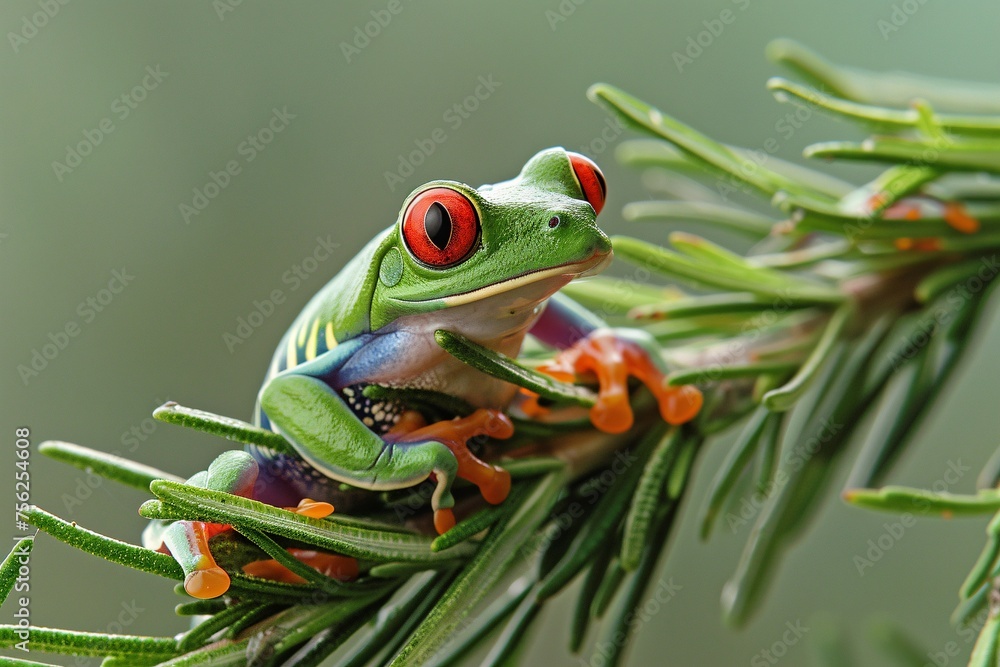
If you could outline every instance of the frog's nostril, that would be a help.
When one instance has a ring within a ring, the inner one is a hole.
[[[554,228],[558,227],[561,221],[559,216],[552,216],[548,222],[549,228]]]
[[[593,245],[592,253],[597,254],[605,255],[612,253],[612,245],[610,241],[606,236],[602,235]]]

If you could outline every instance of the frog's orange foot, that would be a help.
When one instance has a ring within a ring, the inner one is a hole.
[[[498,410],[479,409],[468,416],[451,420],[438,422],[412,431],[400,438],[400,442],[415,442],[432,440],[440,442],[449,448],[455,456],[458,464],[457,476],[476,485],[487,502],[498,505],[509,495],[511,483],[509,472],[500,467],[488,464],[474,455],[468,448],[467,441],[473,438],[483,436],[499,439],[507,439],[513,435],[514,427],[509,417]],[[450,510],[438,509],[435,514],[435,525],[439,533],[454,525],[454,517]]]
[[[165,543],[160,546],[159,551],[169,553],[181,562],[185,572],[183,586],[188,595],[198,599],[209,599],[216,598],[226,593],[230,586],[230,577],[216,562],[210,551],[208,541],[211,537],[231,528],[227,525],[201,522],[177,521],[167,529],[174,533],[172,543],[176,548],[176,553],[172,552]]]
[[[928,216],[939,216],[951,227],[962,234],[974,234],[980,230],[980,221],[968,213],[963,204],[952,201],[943,202],[934,199],[920,198],[906,198],[897,202],[885,210],[882,215],[887,219],[919,220]],[[903,237],[895,240],[895,245],[899,250],[939,251],[942,247],[941,240],[937,238],[911,238]]]
[[[651,352],[637,342],[619,337],[612,330],[599,329],[561,353],[551,362],[540,367],[541,371],[553,376],[574,378],[578,374],[592,373],[598,377],[599,389],[597,401],[590,411],[591,421],[599,430],[610,433],[621,433],[632,427],[634,420],[628,393],[628,377],[634,376],[644,383],[657,399],[662,418],[670,424],[681,424],[691,420],[698,414],[703,402],[702,394],[696,387],[689,385],[678,387],[669,387],[664,373],[653,360]]]
[[[330,503],[313,500],[309,498],[303,498],[296,507],[286,507],[286,509],[302,516],[318,519],[325,518],[334,512],[334,506]]]
[[[342,581],[350,581],[358,578],[359,570],[357,559],[351,557],[311,550],[289,548],[288,552],[297,559],[327,576]],[[248,575],[280,582],[298,584],[308,583],[304,579],[274,559],[250,562],[242,567],[243,572]]]

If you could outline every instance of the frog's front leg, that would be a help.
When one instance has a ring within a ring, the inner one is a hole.
[[[429,441],[442,443],[450,449],[457,461],[457,477],[469,481],[478,487],[484,499],[491,504],[498,504],[506,499],[511,487],[510,473],[502,468],[488,464],[472,454],[467,445],[468,440],[481,436],[502,439],[512,437],[514,430],[511,420],[499,410],[479,409],[468,416],[426,425],[414,422],[410,429],[401,423],[414,413],[406,413],[398,426],[386,434],[386,440],[396,447],[411,447]],[[455,518],[451,508],[435,508],[434,521],[436,530],[442,534],[455,525]]]
[[[530,332],[539,339],[562,350],[552,361],[542,365],[539,370],[564,381],[573,382],[579,375],[589,373],[596,375],[599,385],[598,401],[590,410],[591,421],[598,429],[610,433],[621,433],[631,428],[634,420],[628,393],[628,377],[633,376],[640,380],[657,399],[661,417],[670,424],[680,424],[692,420],[701,409],[703,398],[701,392],[692,385],[674,387],[667,384],[667,369],[655,339],[642,330],[609,328],[605,323],[567,297],[557,293],[549,301],[544,312]]]
[[[355,372],[332,356],[326,361],[322,357],[273,378],[261,390],[260,404],[272,427],[284,436],[311,467],[328,477],[371,490],[389,490],[411,487],[434,475],[437,484],[430,503],[435,513],[435,526],[441,533],[455,523],[451,510],[455,503],[451,489],[457,476],[477,484],[488,502],[501,503],[509,489],[509,475],[502,469],[483,463],[468,451],[466,440],[481,435],[502,438],[510,437],[513,430],[508,418],[496,411],[481,410],[466,418],[438,423],[403,434],[396,432],[382,437],[363,424],[326,380],[332,378],[352,385],[357,379]]]

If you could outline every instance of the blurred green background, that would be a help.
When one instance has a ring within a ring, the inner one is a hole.
[[[370,237],[393,221],[406,194],[425,180],[449,177],[476,185],[512,177],[533,152],[554,144],[589,153],[604,169],[611,191],[603,228],[657,239],[660,229],[629,227],[618,213],[626,201],[647,197],[636,175],[613,163],[613,144],[632,133],[603,133],[608,117],[584,98],[590,82],[612,82],[717,138],[755,148],[778,136],[782,158],[798,159],[802,145],[823,139],[858,137],[855,129],[815,115],[786,141],[774,126],[790,109],[775,102],[763,87],[768,76],[780,73],[763,55],[768,40],[792,36],[836,61],[877,69],[904,69],[958,78],[995,80],[1000,58],[994,43],[1000,8],[996,3],[735,1],[427,3],[402,1],[396,14],[385,12],[390,3],[260,2],[74,2],[6,0],[0,7],[2,100],[0,104],[0,285],[2,304],[3,487],[12,506],[14,427],[29,426],[35,443],[54,437],[112,451],[185,475],[204,468],[221,449],[219,442],[148,420],[152,408],[167,400],[247,418],[273,347],[299,309]],[[718,599],[750,529],[721,530],[709,544],[698,543],[689,511],[662,576],[683,588],[641,625],[631,665],[772,665],[762,654],[797,620],[817,636],[817,610],[843,622],[858,646],[858,664],[886,664],[864,639],[868,617],[885,612],[912,632],[929,651],[960,650],[947,664],[963,664],[973,644],[947,624],[959,584],[982,544],[984,522],[919,520],[861,577],[854,562],[895,518],[851,509],[831,497],[811,530],[786,560],[763,611],[738,633],[721,626]],[[31,562],[31,619],[36,625],[160,635],[181,631],[170,582],[98,561],[46,538],[39,541]],[[892,480],[928,487],[956,462],[973,467],[951,490],[971,490],[977,469],[997,443],[998,318],[987,316],[975,363],[965,365]],[[144,522],[135,512],[143,497],[34,455],[30,464],[32,501],[70,520],[125,540],[137,541]],[[565,653],[570,595],[563,595],[537,630],[529,664],[582,665]],[[276,288],[288,298],[232,352],[222,338]],[[74,322],[79,330],[37,376],[22,377],[17,368]],[[725,10],[736,17],[681,71],[673,58]],[[728,440],[720,438],[703,461],[689,509],[695,509]],[[409,175],[399,163],[438,127],[445,136]],[[810,664],[809,647],[800,641],[779,660],[784,665]],[[240,170],[218,191],[206,184],[232,160]],[[317,237],[339,245],[324,261],[302,264],[317,249]],[[386,22],[373,37],[353,43],[374,12]],[[274,120],[277,111],[272,142],[256,147],[247,141]],[[132,276],[119,294],[102,293],[116,271]],[[879,30],[895,13],[898,31]],[[14,606],[6,604],[0,622],[10,622]],[[12,507],[4,524],[15,535]],[[180,207],[208,204],[195,215]],[[66,152],[84,142],[78,160]],[[196,188],[212,199],[196,202]]]

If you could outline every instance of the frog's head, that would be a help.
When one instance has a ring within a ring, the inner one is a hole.
[[[375,329],[399,317],[467,304],[515,290],[536,301],[546,297],[575,277],[600,271],[612,256],[608,237],[596,226],[595,219],[605,202],[606,184],[600,169],[588,158],[558,147],[537,153],[514,179],[476,189],[455,181],[435,181],[419,187],[405,200],[398,221],[390,234],[391,246],[382,257],[371,320]]]

